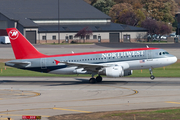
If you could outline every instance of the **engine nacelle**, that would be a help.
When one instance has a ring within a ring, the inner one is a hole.
[[[124,70],[124,76],[128,76],[133,74],[133,70]]]
[[[119,77],[132,75],[133,71],[134,70],[122,70],[124,69],[120,66],[111,66],[113,67],[108,67],[104,69],[102,73],[99,74],[105,75],[109,77]]]
[[[113,67],[109,67],[105,68],[105,75],[109,77],[120,77],[124,76],[124,71],[122,67],[120,66],[111,66]]]

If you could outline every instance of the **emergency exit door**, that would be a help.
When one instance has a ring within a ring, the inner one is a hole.
[[[149,50],[147,52],[147,59],[148,61],[152,61],[153,60],[152,57],[152,52],[153,51]]]

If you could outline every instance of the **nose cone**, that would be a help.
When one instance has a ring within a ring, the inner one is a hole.
[[[170,57],[170,59],[169,59],[172,64],[176,62],[177,61],[177,57],[175,55],[174,57]]]

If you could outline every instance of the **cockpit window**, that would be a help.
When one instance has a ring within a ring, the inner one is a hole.
[[[163,55],[170,54],[168,52],[160,52],[159,55]]]

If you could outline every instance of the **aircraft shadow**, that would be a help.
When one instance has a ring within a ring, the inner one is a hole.
[[[110,85],[127,86],[180,86],[180,81],[103,81],[99,83],[96,83],[92,84],[91,82],[90,84],[88,79],[78,78],[73,78],[76,80],[66,81],[61,80],[57,81],[49,81],[51,80],[47,81],[48,80],[44,81],[36,81],[26,80],[28,81],[24,80],[20,81],[12,80],[0,80],[0,85],[34,85],[51,86],[56,86],[73,85],[82,85],[84,84],[94,85],[98,84],[103,85]]]

